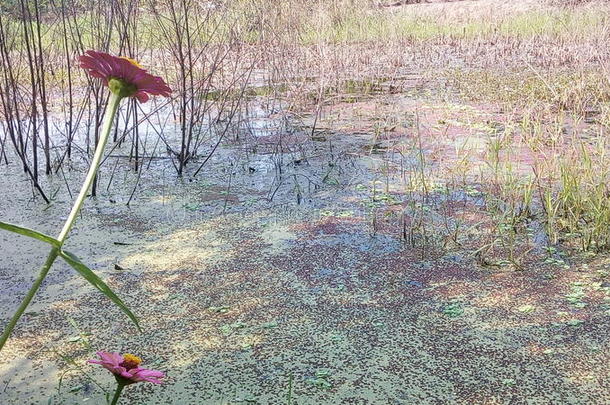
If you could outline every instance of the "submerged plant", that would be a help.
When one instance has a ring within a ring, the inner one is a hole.
[[[109,137],[114,119],[122,99],[128,97],[134,97],[143,103],[147,101],[150,95],[169,96],[171,90],[162,78],[150,74],[131,59],[118,57],[103,53],[90,50],[80,57],[81,67],[85,69],[91,76],[102,79],[104,83],[110,90],[110,95],[98,144],[80,192],[62,229],[57,238],[26,228],[11,224],[0,222],[0,228],[37,239],[51,245],[51,250],[34,283],[5,328],[0,339],[0,351],[4,346],[18,321],[25,311],[43,282],[57,257],[61,257],[91,284],[103,293],[123,311],[135,324],[139,328],[138,320],[117,295],[91,270],[74,255],[64,250],[63,246],[74,224],[97,173],[104,149]]]
[[[142,360],[137,356],[128,353],[121,355],[115,352],[110,352],[98,351],[97,354],[101,360],[88,360],[89,363],[100,365],[112,373],[117,381],[117,388],[110,404],[116,405],[120,397],[125,386],[139,382],[150,382],[156,384],[161,384],[162,380],[166,375],[162,372],[157,370],[147,369],[140,367]]]

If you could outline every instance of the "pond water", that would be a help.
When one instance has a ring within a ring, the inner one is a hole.
[[[424,97],[388,95],[325,107],[319,121],[308,115],[297,121],[289,114],[254,103],[236,130],[222,142],[197,176],[178,177],[168,155],[153,147],[161,124],[140,127],[144,143],[149,146],[140,173],[134,173],[127,142],[113,151],[102,167],[98,197],[89,198],[66,247],[97,271],[140,318],[144,329],[141,334],[115,307],[62,263],[57,264],[0,356],[0,403],[40,404],[104,403],[104,390],[113,390],[113,380],[105,371],[85,363],[98,349],[139,354],[148,366],[166,371],[168,378],[164,386],[138,385],[126,388],[125,402],[148,404],[288,404],[341,404],[508,403],[602,403],[610,401],[607,385],[608,336],[603,294],[592,275],[572,269],[544,278],[549,271],[497,271],[478,265],[472,254],[490,216],[482,211],[487,199],[472,176],[467,185],[447,187],[453,181],[443,169],[467,158],[472,168],[483,167],[488,144],[498,133],[488,122],[502,120],[500,113],[474,105],[460,106]],[[72,197],[83,176],[84,164],[77,157],[58,175],[43,179],[43,185],[54,198],[49,206],[33,196],[30,184],[14,162],[0,168],[0,218],[53,235],[58,232],[70,208]],[[30,285],[47,250],[43,244],[2,232],[0,236],[0,316],[7,320]],[[575,285],[582,287],[590,305],[574,308],[563,300]],[[458,225],[467,230],[460,234],[460,244],[451,245],[451,230]],[[176,132],[169,123],[162,131],[168,142],[176,142]],[[209,137],[202,150],[212,150],[215,138]],[[421,191],[422,182],[430,187],[427,197]],[[203,151],[191,168],[206,159]],[[529,160],[517,154],[523,166]]]

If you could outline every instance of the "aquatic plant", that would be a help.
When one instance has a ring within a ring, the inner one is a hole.
[[[98,351],[97,354],[101,360],[90,359],[88,363],[100,365],[112,373],[117,381],[117,388],[110,405],[116,405],[125,386],[139,382],[150,382],[156,384],[161,384],[165,374],[157,370],[147,369],[140,367],[142,360],[137,356],[128,353],[121,355],[115,352],[110,352]]]
[[[150,74],[131,59],[118,57],[95,51],[87,51],[80,59],[81,66],[93,77],[100,78],[110,91],[110,95],[106,109],[100,138],[98,143],[86,177],[79,194],[63,227],[57,238],[46,235],[37,231],[11,224],[0,222],[0,228],[19,234],[31,237],[47,243],[51,245],[51,250],[35,281],[5,328],[0,339],[0,351],[4,346],[13,330],[35,295],[57,258],[62,258],[90,283],[104,294],[113,302],[140,328],[137,318],[123,302],[99,277],[73,254],[63,249],[64,244],[96,176],[103,153],[111,131],[113,121],[118,110],[121,100],[127,97],[134,97],[143,103],[147,101],[150,95],[169,96],[171,90],[162,78]]]

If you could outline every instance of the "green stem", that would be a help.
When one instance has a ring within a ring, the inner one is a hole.
[[[63,244],[75,222],[77,216],[82,206],[97,173],[98,168],[102,158],[104,149],[110,134],[113,122],[122,97],[114,93],[111,93],[103,122],[101,133],[95,153],[85,180],[69,215],[57,239]]]
[[[1,351],[17,323],[27,308],[47,275],[58,255],[61,248],[74,224],[77,216],[82,206],[97,172],[112,126],[113,121],[119,106],[122,96],[111,93],[104,118],[103,125],[97,147],[87,175],[79,194],[65,223],[57,239],[60,243],[60,247],[54,247],[49,254],[45,263],[42,267],[36,280],[29,290],[26,296],[8,323],[0,338],[0,349]]]
[[[118,401],[122,393],[123,389],[125,386],[125,384],[118,383],[117,386],[114,396],[110,404],[110,405],[114,405],[118,404]]]
[[[8,323],[0,338],[0,350],[1,350],[11,334],[18,321],[25,311],[45,278],[52,265],[59,253],[59,248],[53,248],[49,254],[45,263],[42,267],[38,276],[34,283],[31,287],[26,296]]]

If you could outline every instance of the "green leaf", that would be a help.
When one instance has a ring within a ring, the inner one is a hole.
[[[457,302],[453,302],[445,306],[442,311],[444,314],[451,318],[456,318],[460,316],[464,313],[464,309],[462,308],[461,304]]]
[[[583,320],[577,319],[573,319],[568,321],[565,323],[569,326],[577,327],[583,324],[584,322]]]
[[[502,383],[507,386],[515,386],[516,384],[516,383],[515,379],[509,378],[507,378],[502,380]]]
[[[0,229],[2,229],[19,234],[37,239],[44,242],[48,243],[56,247],[60,247],[61,243],[54,238],[50,236],[28,228],[18,226],[13,224],[5,223],[0,221]]]
[[[105,295],[125,313],[135,324],[139,331],[141,331],[141,329],[137,318],[123,302],[95,273],[84,264],[72,253],[62,250],[59,255],[78,272],[82,276],[97,289]]]
[[[523,305],[517,308],[518,311],[524,313],[529,313],[534,311],[535,310],[535,306],[528,304],[524,305]]]

